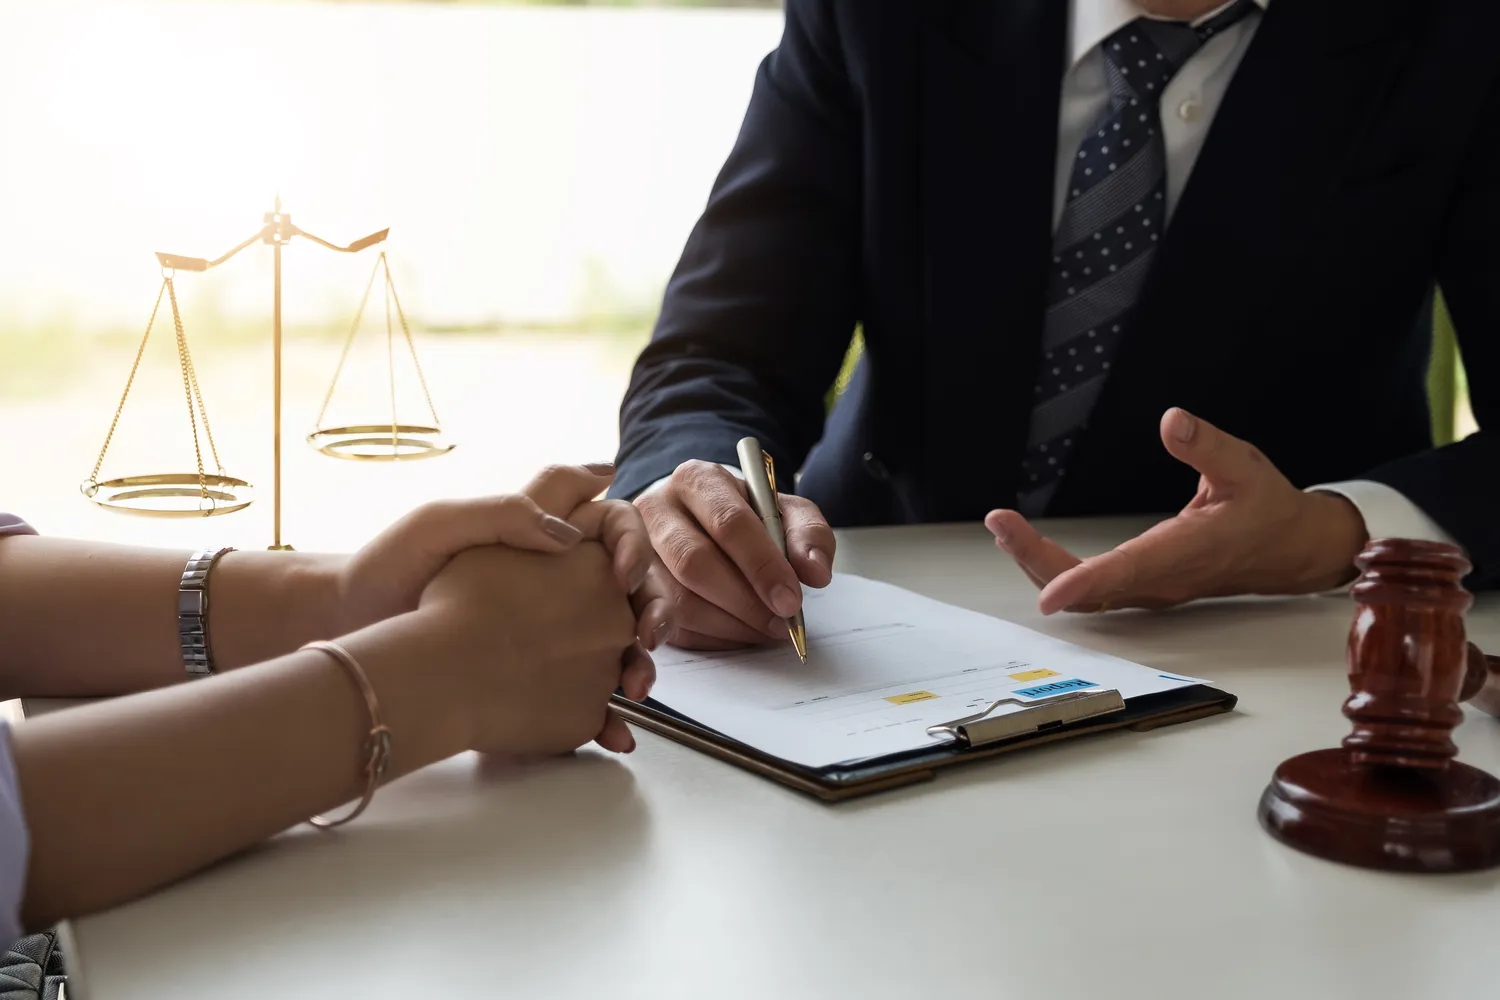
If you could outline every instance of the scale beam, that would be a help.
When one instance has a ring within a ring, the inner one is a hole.
[[[307,232],[296,227],[292,227],[292,234],[301,236],[330,250],[347,253],[356,253],[369,247],[385,241],[389,233],[389,229],[384,229],[355,241],[347,246],[339,246],[313,234]]]
[[[277,196],[272,210],[263,214],[263,224],[255,233],[215,259],[159,252],[155,255],[163,271],[163,288],[156,305],[166,296],[171,302],[197,459],[195,473],[168,473],[100,480],[100,472],[157,314],[155,308],[98,463],[83,487],[86,496],[109,509],[165,516],[204,516],[241,510],[250,503],[250,484],[222,473],[186,342],[172,278],[176,272],[202,273],[226,263],[257,242],[273,247],[272,349],[273,353],[273,549],[291,549],[281,540],[282,374],[282,248],[298,236],[338,253],[356,253],[387,241],[390,229],[382,229],[343,246],[296,227]],[[324,417],[366,305],[362,300],[314,431],[307,440],[318,452],[338,458],[383,461],[411,460],[446,453],[454,446],[442,440],[442,431],[384,253],[380,253],[370,280],[384,272],[388,363],[394,366],[395,333],[392,306],[426,402],[430,423],[404,423],[397,416],[394,367],[391,371],[391,418],[389,423],[363,423],[341,427],[324,426]],[[206,470],[197,434],[200,419],[216,472]]]
[[[192,272],[202,272],[223,264],[254,243],[264,238],[269,227],[265,227],[223,255],[213,260],[157,252],[156,257],[163,268]]]

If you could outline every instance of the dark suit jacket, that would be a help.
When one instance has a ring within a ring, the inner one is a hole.
[[[1068,4],[1060,0],[787,0],[784,39],[760,67],[742,130],[670,284],[652,341],[639,358],[623,405],[617,495],[631,496],[691,457],[733,463],[738,438],[755,434],[836,526],[973,519],[1014,502],[1043,325]],[[1399,489],[1468,547],[1477,568],[1471,586],[1500,581],[1500,446],[1492,429],[1434,451],[1423,379],[1431,346],[1414,321],[1435,280],[1445,292],[1456,323],[1480,424],[1493,426],[1500,409],[1500,3],[1489,0],[1285,0],[1271,5],[1227,94],[1169,228],[1137,317],[1050,513],[1061,516],[1177,510],[1195,492],[1196,474],[1167,456],[1157,436],[1160,415],[1179,405],[1258,445],[1296,485],[1368,477]],[[825,424],[824,399],[857,322],[868,351],[847,393]]]

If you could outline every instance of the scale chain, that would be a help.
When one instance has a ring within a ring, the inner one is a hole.
[[[375,278],[380,272],[381,255],[372,270],[365,290],[347,336],[336,368],[317,418],[316,426],[322,426],[343,369],[345,365],[358,330]]]
[[[141,342],[134,359],[125,388],[112,420],[110,428],[90,476],[90,483],[97,483],[99,474],[116,430],[140,363],[156,319],[162,299],[170,282],[170,278],[164,276],[164,280],[153,308]]]
[[[196,376],[196,367],[191,357],[190,348],[184,334],[181,344],[182,352],[186,362],[186,368],[193,395],[196,400],[198,410],[210,448],[216,470],[220,475],[224,474],[223,464],[218,455],[198,380]]]
[[[393,330],[391,322],[391,282],[387,263],[384,296],[385,323],[387,331],[387,351],[388,377],[391,407],[391,447],[393,455],[399,455],[400,443],[398,427],[399,423],[397,410],[393,344]],[[384,260],[383,252],[379,260]]]
[[[185,332],[181,319],[172,278],[167,278],[166,285],[172,309],[177,341],[180,366],[182,370],[185,394],[193,436],[201,499],[208,499],[207,483],[201,453],[201,447],[197,430],[197,417],[194,410],[191,382],[189,373],[191,364],[186,348]]]
[[[317,426],[322,425],[358,332],[376,278],[384,271],[388,334],[388,365],[391,378],[394,379],[394,363],[391,354],[392,331],[389,326],[389,308],[394,304],[396,313],[432,423],[435,427],[441,424],[416,350],[414,341],[390,269],[387,256],[383,251],[377,258],[342,348],[340,357],[317,418]],[[392,421],[393,427],[399,422],[395,411],[394,385],[392,385]]]
[[[387,285],[391,298],[395,305],[399,322],[413,361],[415,371],[426,401],[434,427],[438,427],[441,423],[436,413],[432,399],[415,347],[404,312],[400,302],[385,254],[382,252],[378,262],[384,265]]]

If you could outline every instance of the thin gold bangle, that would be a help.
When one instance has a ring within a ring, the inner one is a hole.
[[[392,735],[383,720],[378,699],[364,671],[352,654],[337,643],[326,641],[315,641],[303,646],[302,650],[316,650],[326,653],[342,665],[355,681],[364,697],[372,725],[364,745],[366,784],[363,796],[350,813],[337,820],[328,820],[319,814],[312,817],[307,821],[316,828],[326,830],[348,823],[360,815],[370,803],[389,766],[392,750]]]

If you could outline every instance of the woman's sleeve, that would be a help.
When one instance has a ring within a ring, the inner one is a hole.
[[[11,749],[10,727],[0,722],[0,949],[21,936],[19,912],[28,860],[29,837],[23,814]],[[31,527],[14,515],[0,512],[0,536],[35,533]]]
[[[0,512],[0,536],[15,534],[35,534],[34,530],[24,521],[12,514]]]
[[[9,725],[0,723],[0,948],[7,946],[22,935],[19,915],[28,862],[29,836],[23,813],[11,749],[11,734]]]

